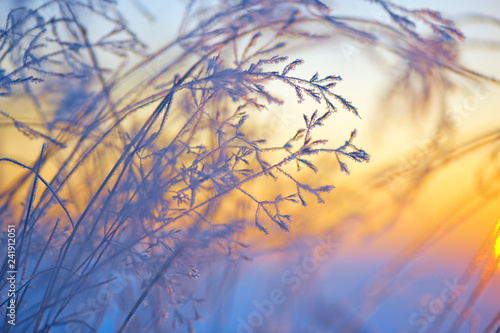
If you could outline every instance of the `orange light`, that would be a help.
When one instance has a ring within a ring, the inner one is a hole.
[[[495,234],[496,238],[495,245],[495,257],[498,259],[500,259],[500,232],[499,233],[500,225],[500,219],[496,227]],[[499,260],[498,264],[500,269],[500,260]]]

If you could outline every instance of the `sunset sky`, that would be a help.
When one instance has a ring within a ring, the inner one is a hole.
[[[207,265],[205,273],[216,281],[226,278],[234,282],[231,288],[217,290],[210,281],[202,281],[197,291],[212,295],[222,293],[219,302],[196,328],[203,332],[234,332],[255,308],[255,304],[271,298],[274,289],[282,292],[287,301],[274,309],[273,322],[276,332],[309,332],[306,317],[341,327],[342,323],[328,317],[331,309],[344,314],[347,323],[359,317],[367,322],[364,332],[416,332],[419,326],[424,332],[429,321],[414,315],[458,281],[457,299],[450,307],[450,311],[463,309],[481,281],[490,281],[485,292],[481,294],[463,332],[482,332],[498,311],[500,290],[500,238],[495,238],[500,220],[500,167],[498,125],[500,121],[500,85],[457,80],[466,90],[448,92],[448,108],[458,121],[455,130],[444,135],[442,151],[435,150],[431,140],[437,128],[439,111],[436,105],[412,114],[408,111],[409,97],[405,96],[389,110],[384,96],[399,74],[398,59],[389,52],[372,46],[353,44],[352,40],[342,37],[333,41],[328,40],[289,50],[290,60],[301,58],[306,62],[295,71],[308,79],[318,70],[320,76],[339,75],[343,78],[335,90],[358,107],[361,119],[344,110],[333,115],[315,135],[319,138],[328,138],[336,147],[341,145],[355,128],[358,132],[355,144],[372,155],[369,163],[349,164],[351,175],[342,174],[333,156],[314,160],[321,172],[304,171],[301,177],[319,185],[332,184],[337,187],[325,196],[326,204],[311,203],[308,208],[289,206],[290,211],[296,215],[289,234],[274,226],[269,227],[270,235],[265,236],[252,225],[241,241],[250,244],[248,254],[254,261],[241,261],[235,268],[226,262]],[[466,37],[458,55],[463,65],[488,77],[500,79],[500,23],[490,24],[465,19],[466,15],[499,15],[500,2],[495,0],[465,1],[419,1],[401,1],[404,6],[415,8],[428,7],[455,21]],[[119,2],[125,17],[153,51],[177,34],[186,1],[153,1],[138,5],[138,0]],[[303,124],[302,113],[309,114],[322,107],[310,100],[297,105],[294,91],[273,83],[285,103],[258,114],[250,121],[267,135],[271,144],[284,144]],[[10,157],[30,165],[35,163],[43,142],[39,139],[29,139],[16,130],[11,121],[2,117],[0,121],[0,157]],[[30,102],[19,95],[8,100],[0,98],[0,110],[9,110],[16,119],[35,124],[41,122]],[[317,249],[330,236],[339,245],[304,278],[293,276],[293,267],[314,259]],[[325,1],[340,15],[369,18],[372,5],[361,1]],[[0,191],[24,171],[13,166],[0,165]],[[60,161],[54,159],[42,169],[44,175],[53,175]],[[273,189],[267,180],[257,182],[255,187],[265,194]],[[422,169],[423,181],[413,181],[411,168]],[[468,275],[471,267],[496,267]],[[224,207],[226,215],[237,214],[235,206]],[[107,318],[102,327],[115,327],[114,318]],[[0,7],[0,22],[5,22],[6,11]],[[103,63],[112,66],[116,60],[104,57]],[[102,28],[90,24],[89,35]],[[82,195],[79,200],[86,203],[89,197]],[[153,23],[148,21],[149,14],[156,19]],[[87,185],[80,183],[82,192]],[[473,141],[484,136],[484,141]],[[486,47],[483,42],[493,42]]]

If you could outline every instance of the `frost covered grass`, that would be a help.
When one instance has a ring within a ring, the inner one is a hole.
[[[132,32],[114,0],[55,0],[43,2],[33,1],[10,11],[0,34],[0,91],[2,120],[44,145],[38,157],[22,161],[1,155],[0,164],[10,164],[25,170],[18,178],[1,180],[0,211],[2,225],[17,224],[17,326],[4,326],[8,332],[96,332],[105,329],[121,332],[193,331],[193,323],[202,319],[202,299],[193,292],[202,268],[210,261],[228,257],[235,261],[248,259],[248,245],[240,240],[250,227],[264,234],[290,230],[291,205],[307,206],[310,201],[324,202],[325,194],[335,189],[331,183],[313,184],[302,176],[304,168],[319,174],[335,169],[349,175],[349,164],[368,162],[371,156],[356,143],[356,129],[342,144],[336,145],[316,135],[316,129],[335,121],[336,112],[350,112],[354,118],[363,114],[348,97],[335,92],[342,79],[339,73],[324,73],[321,67],[306,77],[295,74],[303,61],[286,56],[297,43],[326,43],[339,36],[389,50],[408,64],[398,87],[410,93],[413,74],[422,82],[424,101],[428,100],[434,85],[451,72],[480,79],[484,77],[461,66],[452,52],[464,37],[451,21],[429,9],[411,10],[384,0],[369,1],[386,15],[381,21],[338,16],[329,6],[317,0],[188,2],[178,35],[153,52],[147,48],[147,37]],[[304,124],[279,145],[271,145],[246,121],[257,112],[270,112],[284,101],[269,85],[273,81],[293,91],[297,103],[312,100],[318,107],[297,115]],[[18,98],[27,99],[37,114],[35,123],[20,120],[6,101]],[[264,186],[288,190],[268,199],[258,189]],[[323,170],[314,162],[322,156],[329,156],[330,168]],[[416,22],[432,31],[431,37],[421,35]],[[227,206],[243,206],[244,214],[228,211]],[[7,273],[7,261],[2,261],[2,277]],[[136,78],[147,72],[151,75],[141,81]],[[8,301],[2,292],[2,307]],[[97,32],[89,24],[102,26]],[[6,288],[6,279],[2,278],[0,286]],[[47,166],[58,166],[52,173]]]

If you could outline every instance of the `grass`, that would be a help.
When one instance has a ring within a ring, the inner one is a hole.
[[[464,37],[453,22],[430,10],[410,10],[386,1],[368,1],[385,13],[386,20],[374,20],[339,16],[321,1],[222,1],[209,5],[192,1],[187,5],[178,34],[154,52],[128,25],[113,1],[50,0],[11,10],[0,33],[0,98],[6,101],[23,97],[37,113],[35,123],[19,120],[14,109],[2,103],[2,118],[25,135],[45,143],[38,157],[23,161],[1,156],[0,165],[9,164],[26,170],[18,177],[2,184],[0,199],[2,225],[17,224],[16,265],[17,270],[17,326],[3,325],[5,332],[102,331],[104,327],[120,332],[193,330],[194,322],[201,320],[199,298],[192,293],[205,259],[229,256],[237,261],[245,259],[246,244],[241,240],[251,227],[265,234],[290,230],[292,204],[306,206],[313,200],[323,204],[326,193],[335,189],[330,183],[312,184],[303,176],[305,168],[321,175],[324,167],[349,174],[349,163],[369,162],[371,156],[355,143],[356,130],[339,146],[315,135],[318,127],[327,126],[341,109],[359,118],[363,113],[335,90],[342,80],[338,73],[319,74],[322,70],[305,77],[295,74],[303,61],[285,56],[296,43],[326,43],[339,36],[385,49],[408,63],[398,87],[414,97],[411,77],[417,75],[423,88],[419,103],[429,101],[437,83],[445,82],[449,74],[488,80],[485,76],[463,67],[452,54]],[[275,106],[284,103],[278,93],[269,89],[273,81],[294,92],[297,103],[314,102],[317,108],[305,111],[295,135],[274,147],[246,122],[257,112],[272,112]],[[265,198],[254,184],[265,184],[281,192],[272,198]],[[239,216],[227,214],[227,205],[244,204],[246,213]],[[431,38],[420,34],[417,22],[433,31]],[[315,164],[321,156],[330,156],[328,167]],[[442,130],[451,128],[442,112]],[[7,272],[7,258],[2,265],[2,278]],[[89,21],[104,28],[96,33]],[[3,292],[8,283],[3,277],[0,284]],[[151,74],[141,81],[136,80],[147,71]],[[2,307],[8,302],[2,291]],[[117,64],[106,69],[102,63]]]

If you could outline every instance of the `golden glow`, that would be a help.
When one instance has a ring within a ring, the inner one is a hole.
[[[499,221],[496,227],[495,233],[496,237],[495,246],[495,257],[498,259],[500,259],[500,230],[500,218]],[[500,269],[500,260],[499,260],[498,264]]]

